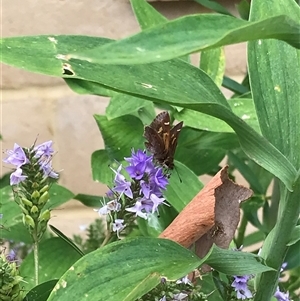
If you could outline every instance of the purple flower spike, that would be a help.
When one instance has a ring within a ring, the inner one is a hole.
[[[34,149],[35,153],[36,151],[35,158],[39,158],[43,156],[47,157],[51,157],[54,152],[54,149],[53,151],[52,146],[53,142],[51,141],[47,141],[35,147]]]
[[[243,276],[233,276],[234,278],[234,280],[231,286],[234,287],[235,290],[237,294],[237,298],[240,299],[244,300],[250,298],[252,298],[252,294],[247,285],[247,283],[250,278],[250,276],[249,275],[245,275]]]
[[[17,170],[10,175],[10,185],[17,185],[21,182],[25,180],[27,177],[28,176],[23,176],[22,174],[22,170],[23,169],[19,168]]]
[[[5,153],[9,154],[7,158],[3,160],[3,162],[8,163],[14,165],[18,168],[27,163],[29,163],[29,161],[25,154],[25,153],[22,147],[21,147],[16,143],[14,144],[14,148],[13,150],[9,150]]]

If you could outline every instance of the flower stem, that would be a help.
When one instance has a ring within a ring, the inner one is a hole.
[[[37,234],[37,227],[35,227],[34,231],[33,240],[34,238],[33,248],[34,266],[34,275],[35,285],[37,286],[39,283],[39,242]]]
[[[296,226],[300,211],[299,194],[300,196],[300,175],[293,186],[294,190],[293,192],[288,191],[282,183],[280,187],[281,194],[278,220],[275,226],[265,240],[262,250],[261,255],[265,260],[267,265],[275,269],[277,271],[266,272],[256,279],[257,292],[254,301],[266,300],[270,300],[276,289],[280,268],[283,262],[288,249],[287,244],[289,242],[291,234]]]
[[[239,248],[242,246],[245,234],[247,223],[247,219],[246,219],[244,214],[243,213],[242,219],[240,225],[240,227],[238,229],[238,234],[235,242],[238,249]]]
[[[100,246],[100,248],[105,246],[110,239],[111,237],[111,231],[107,230],[105,238]]]

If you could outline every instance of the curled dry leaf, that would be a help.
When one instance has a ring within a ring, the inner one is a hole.
[[[166,229],[160,235],[161,238],[167,238],[176,242],[187,248],[195,243],[195,248],[196,254],[200,257],[204,257],[214,243],[222,248],[227,248],[233,238],[240,219],[240,211],[239,204],[252,196],[252,190],[237,184],[230,180],[227,172],[228,166],[224,166],[194,198],[182,211]]]

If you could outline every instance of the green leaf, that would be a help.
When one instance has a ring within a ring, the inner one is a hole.
[[[5,187],[10,185],[10,173],[7,173],[3,175],[0,179],[0,189],[4,188]]]
[[[39,248],[39,282],[45,282],[56,278],[60,278],[71,266],[74,263],[81,257],[72,247],[59,237],[55,237],[46,240],[40,243]],[[27,280],[22,284],[27,291],[35,286],[33,275],[34,275],[34,264],[33,251],[23,261],[20,267],[20,274]]]
[[[209,265],[218,271],[228,275],[245,275],[261,273],[265,271],[269,271],[273,269],[262,264],[260,257],[251,253],[247,253],[243,252],[227,250],[219,248],[214,245],[210,252],[212,252],[204,262]]]
[[[105,96],[109,97],[113,96],[117,94],[118,93],[98,83],[79,79],[66,78],[64,79],[67,85],[74,91],[79,94],[87,94]]]
[[[4,238],[27,243],[32,243],[32,238],[29,234],[26,228],[23,224],[22,217],[22,211],[14,200],[11,186],[7,186],[0,190],[0,202],[1,212],[3,215],[3,225],[6,230],[3,230],[1,234],[2,238]],[[43,210],[47,209],[51,210],[63,204],[72,199],[74,195],[70,191],[63,187],[56,184],[53,184],[51,187],[49,192],[50,196],[50,200],[46,204]]]
[[[241,84],[226,76],[224,76],[223,79],[222,86],[225,88],[229,89],[229,90],[234,92],[239,95],[243,95],[250,92],[249,89],[242,84]]]
[[[62,232],[52,225],[49,225],[50,229],[59,237],[72,247],[79,255],[84,256],[84,253],[76,246],[74,242],[65,235]]]
[[[135,300],[146,293],[159,283],[162,276],[170,280],[176,280],[185,275],[204,262],[208,263],[212,266],[230,274],[235,274],[239,271],[243,274],[259,273],[270,269],[259,262],[259,257],[249,253],[237,252],[225,250],[213,247],[207,257],[201,260],[188,250],[169,240],[164,239],[139,237],[132,239],[125,239],[108,245],[86,255],[72,266],[72,270],[68,270],[61,278],[58,283],[58,289],[52,291],[48,301],[52,301],[79,300],[83,299],[88,295],[91,300],[105,301],[116,300],[123,301]],[[80,286],[77,285],[80,279]]]
[[[111,170],[109,167],[113,165],[115,162],[110,159],[107,151],[103,149],[101,150],[94,151],[91,158],[91,163],[93,180],[96,181],[100,182],[104,184],[111,185],[111,184],[113,180],[113,175]]]
[[[119,64],[137,64],[164,61],[203,50],[248,41],[253,41],[259,39],[280,39],[295,47],[300,47],[299,34],[300,27],[299,22],[285,15],[281,15],[254,22],[249,22],[229,16],[209,14],[195,15],[185,16],[151,28],[128,38],[108,44],[104,46],[99,46],[90,50],[78,52],[72,51],[67,54],[68,59],[73,59],[86,60],[92,63]]]
[[[281,41],[273,40],[259,40],[248,43],[248,58],[249,74],[252,91],[253,99],[255,103],[258,118],[263,136],[267,138],[298,170],[300,167],[300,137],[299,133],[300,123],[300,107],[299,103],[300,95],[300,51]],[[284,13],[294,19],[299,21],[300,9],[298,5],[293,1],[264,1],[258,5],[253,5],[250,16],[250,21],[257,21],[267,16]],[[298,28],[298,41],[300,41],[299,34]]]
[[[175,160],[175,169],[172,174],[170,178],[169,183],[165,192],[164,195],[168,202],[179,212],[184,208],[203,187],[203,185],[195,174],[188,168],[183,164]]]
[[[50,209],[50,210],[59,206],[73,199],[74,195],[71,191],[66,188],[62,186],[57,184],[53,184],[49,190],[50,200],[45,204],[44,209]]]
[[[288,263],[287,268],[288,270],[293,269],[299,267],[300,267],[299,249],[300,247],[300,240],[298,240],[297,243],[294,244],[290,246],[286,255],[285,260]]]
[[[241,0],[236,6],[237,9],[240,15],[244,20],[248,20],[249,19],[250,9],[250,4],[248,0]]]
[[[233,128],[239,137],[242,148],[250,158],[283,181],[290,191],[292,190],[296,174],[294,166],[271,144],[257,133],[242,120],[232,113],[226,100],[218,88],[206,73],[180,60],[171,61],[152,64],[127,66],[101,65],[93,64],[86,61],[72,60],[71,67],[76,76],[87,80],[91,80],[109,86],[114,89],[161,103],[187,108],[211,115],[224,121]],[[110,42],[106,39],[72,36],[40,36],[36,37],[8,38],[2,40],[2,60],[7,63],[37,72],[40,72],[57,76],[62,76],[63,63],[59,66],[57,62],[62,53],[66,53],[67,49],[91,49],[99,45]],[[35,54],[33,57],[30,49],[35,46]],[[177,74],[185,74],[184,79]],[[57,42],[53,48],[53,39]]]
[[[98,115],[93,115],[101,132],[105,145],[105,149],[108,155],[111,160],[124,160],[124,157],[130,156],[131,150],[132,148],[136,149],[143,148],[143,140],[144,142],[143,133],[144,127],[140,120],[136,117],[128,115],[117,118],[110,120],[108,120],[106,116]]]
[[[260,182],[260,178],[257,178],[256,174],[252,171],[248,164],[241,159],[240,157],[232,152],[228,152],[228,159],[247,181],[250,185],[250,188],[257,194],[263,194],[264,190]]]
[[[242,206],[244,213],[245,216],[250,223],[264,233],[267,233],[267,231],[261,223],[258,216],[258,209],[262,207],[263,206],[265,201],[262,198],[254,196],[248,201],[242,204]]]
[[[100,202],[103,197],[101,196],[90,195],[84,194],[78,194],[73,198],[76,200],[80,201],[83,205],[94,208],[99,208],[101,206],[101,202]]]
[[[40,284],[31,289],[26,295],[23,301],[47,301],[48,298],[51,292],[54,288],[58,280],[59,279],[53,279],[55,280],[50,280]]]
[[[159,24],[163,24],[167,22],[168,20],[162,15],[157,11],[149,4],[145,1],[137,0],[131,0],[131,5],[137,20],[142,30],[150,28],[155,26]]]
[[[209,115],[200,112],[195,110],[188,109],[184,109],[179,112],[176,113],[175,116],[177,120],[184,120],[184,125],[190,127],[201,130],[213,131],[218,132],[228,132],[232,133],[233,129],[223,121],[219,119]]]
[[[59,281],[60,288],[52,292],[47,301],[82,300],[88,295],[91,300],[105,301],[126,300],[134,300],[142,295],[159,283],[161,275],[171,280],[175,280],[185,275],[190,271],[197,266],[200,260],[188,250],[171,241],[160,239],[143,238],[139,237],[134,239],[126,239],[110,244],[105,247],[90,253],[73,265],[73,269],[66,272]],[[63,282],[69,284],[66,286],[62,286]],[[77,285],[80,278],[80,286]]]
[[[261,231],[258,231],[251,233],[244,238],[243,242],[243,246],[245,247],[253,245],[258,243],[264,240],[265,238],[265,234]]]
[[[233,98],[228,100],[228,102],[233,111],[237,116],[243,120],[250,126],[258,133],[261,133],[256,112],[253,100],[252,99],[244,98]]]
[[[290,246],[296,243],[300,240],[300,225],[299,225],[297,226],[296,226],[294,230],[293,230],[291,235],[290,242],[286,245]]]
[[[147,108],[146,110],[152,112],[154,116],[151,116],[151,119],[153,119],[155,115],[154,107],[152,103],[144,99],[136,97],[129,95],[119,93],[115,96],[111,98],[109,103],[106,109],[106,116],[108,120],[109,120],[120,117],[126,115],[134,115],[139,118],[139,112],[143,110],[142,109],[146,107]]]
[[[237,137],[234,133],[220,133],[198,130],[188,127],[184,127],[181,132],[178,143],[178,145],[175,156],[176,159],[191,169],[196,175],[200,175],[211,172],[211,171],[219,168],[218,166],[222,159],[225,157],[227,149],[239,148],[239,143]]]
[[[225,57],[224,50],[223,46],[218,48],[202,51],[201,53],[200,68],[208,74],[216,84],[219,88],[222,85],[224,72],[225,72]]]
[[[194,0],[203,6],[207,8],[212,10],[221,14],[230,15],[228,16],[233,16],[226,8],[217,2],[216,1],[206,0]]]

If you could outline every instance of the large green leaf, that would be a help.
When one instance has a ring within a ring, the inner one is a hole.
[[[203,185],[195,174],[190,169],[180,162],[176,161],[175,164],[175,170],[173,171],[169,181],[169,185],[168,185],[164,195],[168,202],[179,212],[184,208],[203,187]]]
[[[201,53],[200,68],[208,74],[216,84],[219,88],[222,84],[225,70],[225,59],[224,48],[222,47],[218,47],[218,48],[202,51]]]
[[[109,103],[106,109],[106,116],[108,120],[116,118],[121,116],[128,115],[133,115],[140,118],[139,114],[143,111],[144,113],[148,113],[150,119],[146,120],[149,125],[151,123],[155,116],[154,106],[153,103],[141,98],[136,97],[129,95],[119,93],[111,98]]]
[[[46,282],[44,282],[33,288],[28,292],[23,300],[24,301],[47,301],[48,298],[51,292],[55,286],[58,280],[59,279],[53,279],[55,280],[50,280]]]
[[[70,267],[74,263],[81,257],[71,246],[59,237],[55,237],[44,241],[40,243],[39,248],[39,281],[42,282],[48,281],[53,279],[60,278]],[[20,267],[20,274],[27,280],[23,284],[24,288],[27,290],[31,289],[35,284],[33,276],[34,274],[34,264],[33,251],[23,261]]]
[[[103,46],[100,45],[94,49],[86,51],[75,52],[68,52],[68,59],[74,59],[87,60],[92,63],[119,64],[135,64],[148,63],[158,61],[165,61],[170,59],[206,49],[260,39],[280,39],[296,47],[300,48],[299,34],[300,26],[298,20],[290,18],[290,15],[281,15],[268,18],[254,22],[250,22],[229,16],[210,14],[201,14],[185,16],[151,28],[128,38]]]
[[[227,150],[241,147],[240,146],[237,137],[234,133],[221,133],[197,130],[189,127],[184,127],[181,132],[175,157],[176,159],[184,164],[192,170],[196,175],[200,175],[212,172],[210,171],[218,169],[218,165],[225,156]]]
[[[39,36],[35,37],[7,38],[2,40],[2,60],[7,63],[36,72],[40,72],[57,76],[68,76],[63,74],[63,68],[72,69],[73,77],[81,78],[86,80],[98,82],[120,91],[147,99],[196,110],[223,120],[232,127],[239,137],[242,148],[249,157],[279,178],[291,191],[295,179],[296,171],[293,165],[271,144],[264,138],[259,135],[242,120],[233,114],[225,98],[209,76],[199,69],[179,60],[142,65],[125,66],[121,65],[104,65],[94,64],[87,61],[74,60],[64,63],[60,60],[69,58],[62,55],[71,49],[90,49],[110,41],[106,39],[75,36]],[[33,57],[32,52],[33,46],[35,51]],[[184,73],[184,77],[178,76]]]
[[[100,115],[94,115],[95,119],[100,130],[105,144],[105,149],[108,155],[111,160],[124,160],[124,157],[130,156],[131,150],[132,148],[136,149],[143,148],[143,140],[144,142],[143,133],[144,128],[140,119],[134,116],[126,115],[110,120],[108,120],[106,116]]]
[[[300,167],[300,133],[299,135],[300,124],[300,51],[281,41],[275,40],[260,40],[248,43],[248,61],[250,81],[252,89],[252,93],[262,133],[272,144],[283,153],[298,170]],[[270,15],[270,10],[273,14],[284,13],[292,18],[299,20],[300,14],[300,9],[294,0],[288,1],[265,1],[260,4],[259,9],[255,4],[251,11],[250,20],[256,21]],[[300,42],[300,32],[298,29],[298,39]]]
[[[243,274],[257,273],[271,269],[260,263],[257,256],[246,253],[223,250],[216,247],[212,248],[207,257],[202,260],[198,258],[190,251],[171,241],[164,239],[138,237],[133,239],[126,239],[110,244],[105,247],[90,253],[85,256],[73,265],[71,269],[64,274],[59,281],[57,287],[51,294],[48,301],[81,300],[88,296],[90,300],[106,301],[115,300],[124,301],[135,300],[147,292],[159,283],[162,276],[170,280],[175,280],[185,275],[192,270],[203,263],[206,259],[212,266],[225,273],[232,274],[236,274],[240,272]],[[77,284],[80,280],[80,286]],[[227,260],[223,260],[224,256]]]

